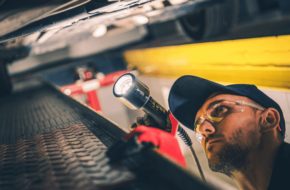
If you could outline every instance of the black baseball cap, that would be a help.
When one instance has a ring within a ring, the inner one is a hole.
[[[265,108],[275,108],[279,112],[280,116],[280,123],[279,123],[283,137],[285,138],[285,122],[282,110],[278,104],[261,91],[254,85],[242,84],[237,84],[225,86],[205,79],[201,78],[195,76],[185,75],[176,80],[171,88],[168,101],[169,103],[169,107],[174,117],[183,125],[193,130],[194,128],[195,117],[198,111],[202,106],[209,96],[216,92],[221,91],[225,91],[233,93],[239,95],[247,97],[252,100],[256,102]]]

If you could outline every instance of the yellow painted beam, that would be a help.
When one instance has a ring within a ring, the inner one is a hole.
[[[219,82],[253,84],[260,86],[284,88],[290,89],[290,34],[285,36],[256,38],[215,42],[200,43],[183,45],[134,50],[125,52],[124,56],[129,66],[136,67],[145,75],[158,77],[175,78],[184,75],[193,75]]]

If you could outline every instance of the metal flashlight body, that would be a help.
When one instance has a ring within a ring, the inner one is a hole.
[[[163,127],[163,130],[169,132],[171,131],[171,126],[168,130],[166,120],[168,112],[150,96],[150,91],[148,87],[139,80],[131,73],[126,73],[119,78],[115,83],[113,89],[113,93],[115,97],[116,97],[126,105],[130,108],[135,110],[140,109],[151,116],[159,125]],[[190,138],[184,129],[179,125],[177,133],[182,138],[185,143],[190,149],[194,157],[198,167],[201,176],[204,182],[206,182],[200,165],[198,159],[192,146],[192,142]]]
[[[150,96],[150,91],[148,87],[139,80],[132,74],[131,73],[127,73],[123,75],[115,82],[113,89],[114,96],[116,97],[131,109],[135,110],[140,109],[154,118],[155,121],[167,131],[166,128],[166,123],[167,111]]]

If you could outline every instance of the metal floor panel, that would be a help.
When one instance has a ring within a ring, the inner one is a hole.
[[[60,94],[54,89],[39,81],[32,81],[16,85],[15,93],[9,97],[3,98],[0,101],[0,189],[91,189],[110,189],[120,183],[125,183],[134,179],[134,175],[122,166],[112,166],[108,163],[108,159],[104,154],[108,145],[112,143],[112,137],[90,120],[78,109],[68,104]],[[93,127],[94,134],[88,129]]]
[[[107,149],[101,141],[87,129],[87,127],[80,123],[59,129],[56,129],[48,133],[36,135],[26,139],[21,139],[13,143],[0,145],[0,189],[88,189],[93,189],[97,188],[101,189],[108,186],[116,185],[121,182],[129,182],[134,179],[134,175],[122,167],[112,166],[108,164],[108,159],[104,153]]]
[[[0,145],[12,143],[20,139],[28,138],[36,135],[45,133],[53,130],[58,129],[77,123],[82,122],[89,127],[91,123],[80,113],[80,110],[72,108],[68,103],[64,101],[62,97],[51,88],[48,88],[48,86],[36,81],[30,81],[26,88],[22,83],[19,87],[16,87],[16,93],[8,97],[0,99]]]

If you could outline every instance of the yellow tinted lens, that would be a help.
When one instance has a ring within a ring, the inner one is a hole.
[[[198,132],[200,127],[199,123],[198,125],[197,123],[195,126],[195,131]]]
[[[218,117],[208,116],[209,120],[213,121],[214,122],[219,122],[225,117]]]
[[[197,130],[197,133],[199,129],[204,120],[202,117],[199,117],[196,121],[194,125],[195,129],[196,132]]]

